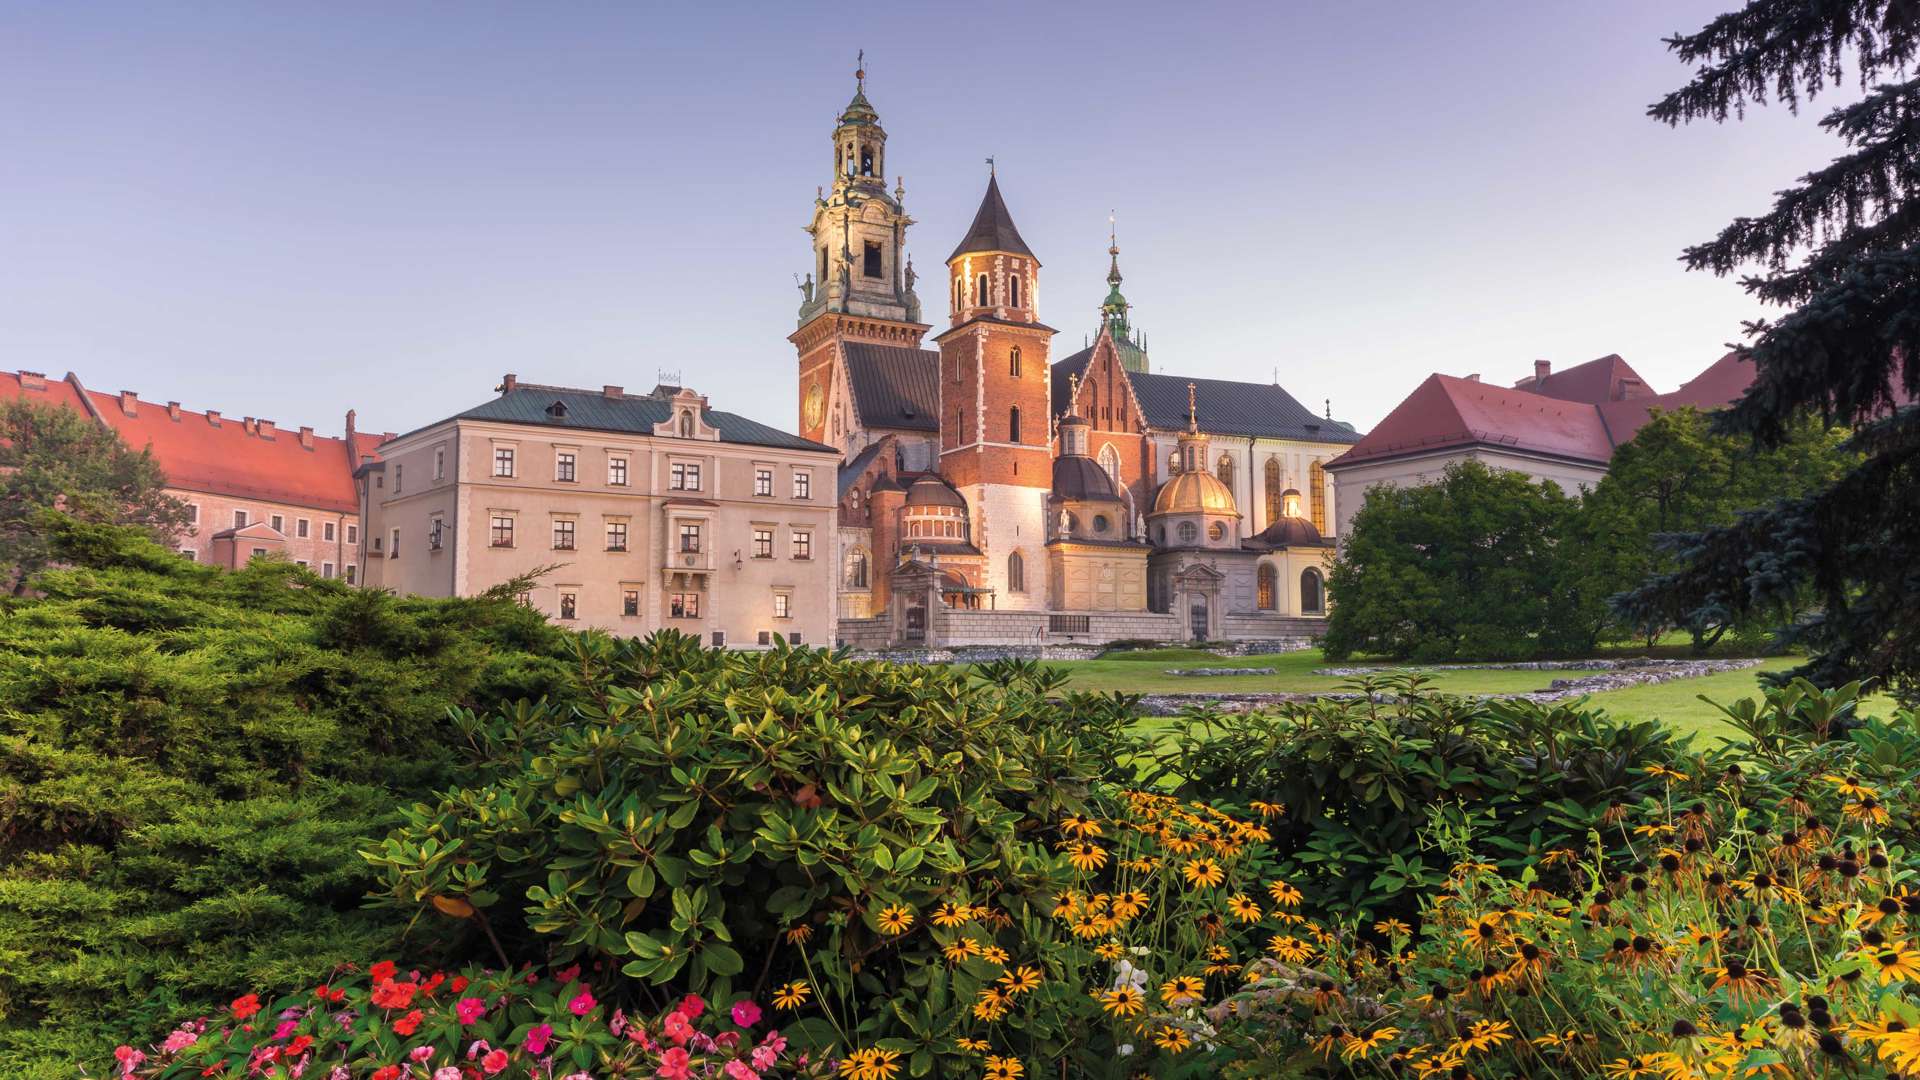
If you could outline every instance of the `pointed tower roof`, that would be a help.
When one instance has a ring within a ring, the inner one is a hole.
[[[949,257],[949,261],[964,254],[979,252],[997,251],[1037,258],[1027,246],[1015,226],[997,185],[997,177],[990,176],[989,184],[973,223],[965,237]]]
[[[860,124],[878,124],[877,114],[864,94],[864,50],[861,50],[858,70],[856,72],[856,93],[838,119],[841,126]]]

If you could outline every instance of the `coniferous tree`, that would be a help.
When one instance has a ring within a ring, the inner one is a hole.
[[[1683,611],[1694,622],[1724,622],[1789,608],[1806,596],[1817,606],[1784,630],[1785,640],[1807,646],[1813,659],[1795,672],[1831,686],[1868,676],[1911,688],[1920,675],[1920,410],[1902,404],[1919,396],[1920,311],[1920,78],[1908,77],[1920,40],[1920,9],[1898,0],[1754,0],[1692,34],[1668,38],[1669,49],[1695,69],[1690,81],[1649,108],[1651,117],[1671,125],[1740,116],[1749,105],[1779,104],[1795,110],[1850,78],[1859,80],[1862,99],[1832,110],[1819,123],[1845,143],[1845,153],[1781,193],[1766,214],[1736,220],[1712,240],[1685,251],[1687,266],[1723,275],[1748,270],[1742,282],[1750,294],[1789,313],[1748,324],[1744,354],[1756,367],[1755,385],[1716,422],[1764,448],[1785,443],[1808,416],[1852,427],[1860,462],[1814,493],[1743,514],[1731,524],[1675,539],[1678,568],[1651,578],[1622,600],[1622,611],[1637,623],[1661,611]]]

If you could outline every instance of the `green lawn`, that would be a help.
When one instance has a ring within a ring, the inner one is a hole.
[[[1050,662],[1051,666],[1071,675],[1070,689],[1137,693],[1272,692],[1337,691],[1348,680],[1311,674],[1315,668],[1329,666],[1318,649],[1266,656],[1222,657],[1193,649],[1159,649],[1117,654],[1099,660]],[[1719,712],[1696,696],[1703,694],[1722,702],[1759,694],[1758,673],[1794,667],[1795,657],[1767,659],[1757,668],[1596,694],[1590,700],[1618,718],[1658,719],[1682,730],[1726,738],[1735,733]],[[1570,678],[1591,672],[1580,670],[1482,670],[1432,673],[1434,689],[1450,693],[1509,693],[1545,689],[1554,678]],[[1177,676],[1166,674],[1168,668],[1273,668],[1273,675]],[[1885,707],[1885,701],[1876,699],[1870,704]],[[1342,667],[1369,666],[1343,662]]]

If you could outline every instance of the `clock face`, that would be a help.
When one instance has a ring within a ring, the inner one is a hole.
[[[818,427],[824,418],[824,392],[820,382],[815,382],[806,390],[803,406],[803,422],[810,427]]]

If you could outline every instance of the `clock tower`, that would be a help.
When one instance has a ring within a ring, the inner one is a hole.
[[[838,385],[842,345],[856,341],[916,349],[930,326],[921,322],[920,303],[914,291],[915,272],[904,254],[905,233],[912,220],[903,209],[904,186],[897,176],[890,193],[884,169],[887,136],[864,93],[864,65],[856,74],[856,94],[837,118],[833,136],[833,184],[819,188],[806,229],[811,239],[809,267],[799,286],[802,298],[797,317],[798,327],[788,340],[797,348],[799,364],[799,435],[832,446],[841,441],[828,423],[831,402],[846,389]]]

